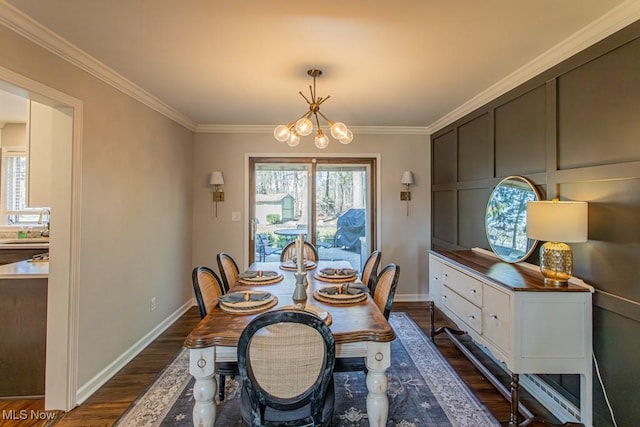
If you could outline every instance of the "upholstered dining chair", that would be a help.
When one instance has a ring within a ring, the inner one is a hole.
[[[217,256],[217,262],[219,270],[222,280],[224,286],[225,292],[228,292],[231,287],[235,286],[239,278],[239,268],[232,256],[225,252],[220,252]]]
[[[241,414],[244,421],[251,426],[277,425],[282,426],[326,426],[332,423],[334,403],[334,394],[333,371],[335,356],[335,342],[333,334],[325,323],[313,314],[295,310],[276,310],[259,315],[249,323],[240,336],[237,352],[238,363],[242,380],[241,403]]]
[[[197,266],[192,273],[192,279],[195,296],[199,310],[200,316],[203,319],[216,304],[219,297],[226,293],[224,287],[217,274],[209,268],[204,266]],[[239,375],[238,366],[236,362],[222,362],[217,364],[216,371],[219,375],[219,387],[218,396],[220,401],[224,401],[225,391],[225,377]]]
[[[371,293],[378,273],[378,269],[381,259],[382,253],[378,250],[374,250],[369,256],[366,261],[361,274],[361,282],[368,287]]]
[[[374,286],[374,290],[370,292],[374,302],[388,321],[399,277],[400,267],[394,264],[389,264],[381,271],[377,278],[373,278]],[[334,372],[349,372],[360,371],[367,372],[366,361],[365,357],[348,357],[346,358],[338,358],[335,363]]]
[[[304,259],[315,262],[318,261],[318,252],[316,247],[310,242],[304,241],[303,249],[304,251]],[[296,255],[296,250],[295,241],[292,241],[284,247],[280,256],[280,261],[282,262],[293,259]]]

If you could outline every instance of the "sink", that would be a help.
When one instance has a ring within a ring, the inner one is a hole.
[[[47,237],[41,237],[37,238],[13,239],[0,239],[0,244],[38,244],[49,243],[49,238]]]

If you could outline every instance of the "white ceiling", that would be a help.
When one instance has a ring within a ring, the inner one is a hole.
[[[308,95],[310,80],[305,70],[316,67],[324,71],[317,84],[318,96],[332,95],[320,110],[331,119],[353,126],[432,127],[461,106],[473,104],[474,97],[498,94],[513,86],[539,62],[548,68],[585,42],[589,44],[623,25],[627,10],[637,10],[638,0],[349,0],[298,1],[272,0],[215,1],[211,0],[4,0],[190,120],[195,125],[271,125],[293,121],[308,109],[298,90]],[[605,21],[604,29],[594,26]]]

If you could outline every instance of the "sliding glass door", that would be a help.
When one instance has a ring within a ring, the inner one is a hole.
[[[254,261],[277,261],[284,246],[300,234],[316,246],[321,260],[346,260],[359,270],[376,243],[374,229],[375,159],[349,158],[250,158],[250,197],[251,237],[249,260]]]

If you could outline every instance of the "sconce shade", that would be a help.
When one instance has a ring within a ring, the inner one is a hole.
[[[401,180],[401,184],[406,184],[404,185],[412,184],[414,183],[412,171],[404,171],[402,174]]]
[[[224,184],[224,179],[221,171],[213,171],[212,173],[211,171],[210,185],[220,185]]]
[[[574,243],[587,241],[588,225],[588,210],[586,202],[561,201],[533,201],[527,203],[527,236],[533,239],[550,242],[555,242]]]

